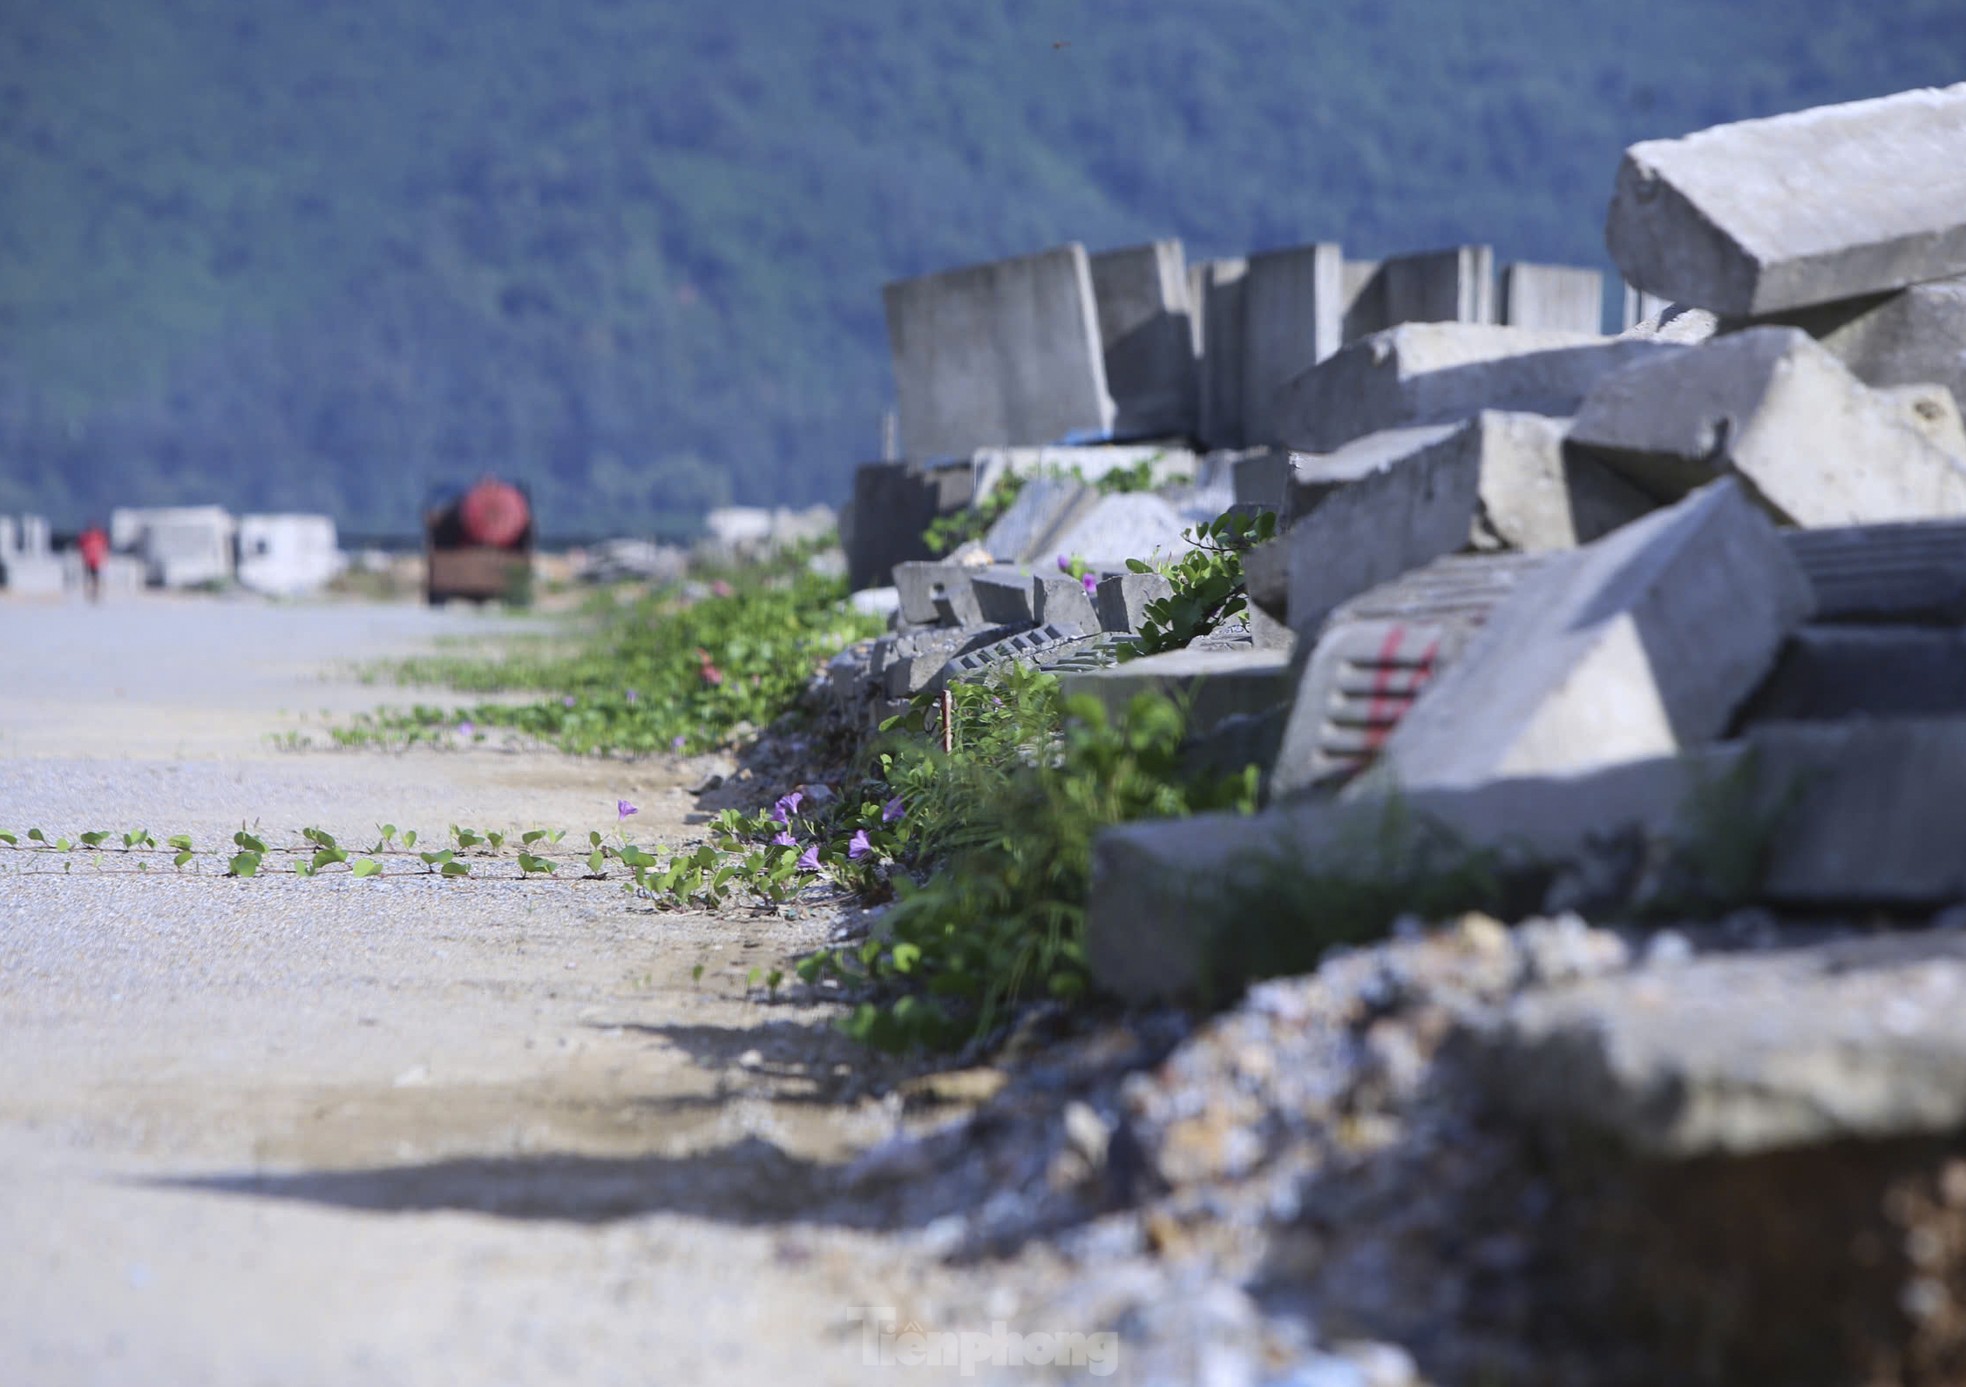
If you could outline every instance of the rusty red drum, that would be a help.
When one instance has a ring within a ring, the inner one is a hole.
[[[529,507],[523,494],[509,483],[488,479],[477,483],[467,492],[459,506],[459,521],[466,536],[475,543],[495,547],[508,547],[521,538],[529,523]]]

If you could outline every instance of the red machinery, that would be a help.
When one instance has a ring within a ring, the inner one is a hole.
[[[425,512],[427,579],[427,599],[434,606],[456,597],[481,602],[496,600],[520,603],[529,600],[534,522],[528,497],[522,486],[486,477],[461,493],[437,497]]]

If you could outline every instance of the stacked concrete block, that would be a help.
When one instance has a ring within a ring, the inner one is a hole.
[[[1502,269],[1499,283],[1500,321],[1506,325],[1587,333],[1601,333],[1603,325],[1603,274],[1597,270],[1527,263],[1511,263]]]
[[[1813,601],[1807,582],[1770,523],[1732,481],[1717,484],[1548,565],[1498,608],[1462,658],[1444,673],[1387,740],[1378,767],[1346,793],[1372,793],[1390,783],[1404,788],[1466,786],[1505,776],[1563,774],[1674,752],[1717,736],[1772,666],[1785,638],[1809,615]]]
[[[1958,403],[1966,408],[1966,278],[1957,278],[1780,314],[1756,321],[1764,324],[1801,327],[1846,365],[1861,380],[1878,388],[1933,383],[1948,389]]]
[[[1193,523],[1166,499],[1151,493],[1131,493],[1103,496],[1085,516],[1056,536],[1056,555],[1083,560],[1091,568],[1122,569],[1128,559],[1148,560],[1177,556],[1193,547],[1184,534]]]
[[[1626,150],[1605,228],[1610,253],[1629,283],[1649,292],[1732,316],[1758,316],[1873,294],[1966,272],[1966,83],[1721,126],[1678,139],[1643,142]]]
[[[1472,549],[1557,550],[1588,543],[1655,508],[1653,500],[1597,462],[1563,456],[1567,422],[1533,414],[1484,411],[1464,424],[1444,430],[1402,430],[1406,447],[1370,473],[1338,489],[1307,515],[1295,517],[1289,533],[1289,619],[1301,638],[1313,637],[1328,614],[1345,600],[1444,555]]]
[[[1347,297],[1342,326],[1343,341],[1349,342],[1401,324],[1416,322],[1452,322],[1489,324],[1496,322],[1493,253],[1488,246],[1469,246],[1391,257],[1379,262],[1372,274]]]
[[[1092,598],[1081,579],[1065,574],[1038,573],[1032,580],[1032,616],[1037,625],[1075,634],[1087,634],[1100,630],[1101,626]]]
[[[1241,356],[1241,442],[1249,446],[1285,442],[1279,395],[1293,379],[1337,351],[1341,343],[1344,293],[1341,250],[1336,244],[1319,243],[1251,255],[1242,283],[1243,345]]]
[[[1043,253],[888,284],[884,296],[904,448],[912,460],[965,456],[979,448],[1110,436],[1116,415],[1108,388],[1089,261],[1084,248],[1076,243]]]
[[[1666,500],[1727,472],[1736,473],[1752,485],[1759,498],[1781,516],[1805,527],[1966,515],[1966,469],[1908,423],[1904,405],[1863,385],[1837,359],[1797,328],[1758,328],[1717,338],[1664,359],[1637,364],[1601,381],[1581,407],[1571,434],[1572,444],[1616,469],[1649,493]]]
[[[1148,604],[1171,597],[1172,587],[1169,580],[1157,573],[1127,573],[1108,575],[1100,579],[1093,595],[1094,607],[1101,630],[1118,633],[1138,633],[1146,623]]]
[[[1103,252],[1089,257],[1107,382],[1115,408],[1113,431],[1119,437],[1193,436],[1197,429],[1198,387],[1194,315],[1182,245],[1178,240],[1161,240],[1141,246]]]
[[[1651,320],[1661,318],[1673,305],[1670,299],[1637,289],[1629,284],[1624,284],[1622,298],[1621,329],[1628,332]]]
[[[1088,514],[1100,499],[1095,488],[1082,482],[1061,477],[1039,476],[1027,480],[1015,499],[984,535],[982,545],[992,558],[1004,563],[1027,564],[1046,561],[1057,552],[1056,540]]]
[[[1744,727],[1773,722],[1835,721],[1852,718],[1966,717],[1966,630],[1956,627],[1823,625],[1804,628],[1789,639],[1778,664],[1741,714]]]
[[[1248,261],[1242,259],[1207,261],[1195,267],[1195,321],[1199,324],[1198,437],[1210,448],[1238,448],[1244,446],[1243,407],[1243,374]]]
[[[898,461],[862,465],[855,472],[852,500],[841,515],[841,536],[851,587],[860,590],[890,584],[895,564],[931,558],[923,534],[936,518],[968,506],[974,498],[974,478],[969,468],[923,470]]]
[[[902,620],[909,625],[974,625],[982,620],[973,591],[973,581],[980,571],[976,566],[941,562],[906,562],[894,566],[894,577]]]
[[[1002,567],[993,567],[976,573],[971,580],[971,590],[980,619],[987,624],[1001,626],[1031,624],[1034,620],[1033,590],[1031,578],[1021,571]]]
[[[1291,692],[1289,653],[1261,650],[1200,650],[1191,648],[1137,659],[1106,668],[1073,672],[1061,678],[1061,694],[1090,694],[1117,714],[1139,693],[1160,693],[1186,705],[1188,714],[1187,726],[1190,736],[1203,735],[1231,717],[1262,714],[1288,701]]]
[[[1330,452],[1353,439],[1381,430],[1460,420],[1486,408],[1569,416],[1602,375],[1652,356],[1679,350],[1666,344],[1506,326],[1456,323],[1418,323],[1392,328],[1347,345],[1338,354],[1299,375],[1279,398],[1279,427],[1286,445],[1314,452]]]

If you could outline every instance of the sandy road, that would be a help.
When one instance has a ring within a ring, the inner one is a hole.
[[[763,1004],[744,985],[751,967],[777,965],[824,935],[824,920],[654,914],[606,883],[140,875],[117,855],[57,865],[0,851],[0,1384],[251,1384],[825,1382],[930,1374],[863,1366],[855,1306],[884,1305],[927,1316],[942,1295],[988,1296],[976,1274],[958,1288],[902,1237],[859,1227],[820,1199],[836,1165],[895,1130],[889,1108],[856,1097],[869,1057],[831,1034],[819,1009]],[[99,607],[0,602],[0,828],[128,828],[215,835],[252,821],[277,838],[310,823],[355,840],[377,823],[613,829],[617,797],[637,802],[637,841],[684,840],[695,832],[683,768],[480,751],[298,754],[276,750],[267,734],[404,695],[322,676],[323,669],[452,637],[496,639],[497,620],[414,608],[149,598]]]

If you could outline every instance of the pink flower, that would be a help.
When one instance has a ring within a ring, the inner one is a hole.
[[[720,598],[727,598],[733,595],[734,589],[730,583],[722,579],[715,579],[710,585],[713,595]]]
[[[800,870],[810,872],[817,872],[822,868],[819,859],[819,849],[817,843],[807,847],[797,861],[797,865]]]
[[[639,813],[639,808],[624,799],[617,802],[617,809],[618,821],[624,821],[627,817]]]
[[[856,861],[875,851],[864,828],[857,831],[850,840],[848,855],[850,859]]]
[[[1081,580],[1083,588],[1088,596],[1092,596],[1096,594],[1099,580],[1096,574],[1088,573],[1083,575]]]
[[[1069,574],[1071,570],[1071,562],[1067,555],[1059,554],[1056,559],[1056,564],[1060,572]]]

